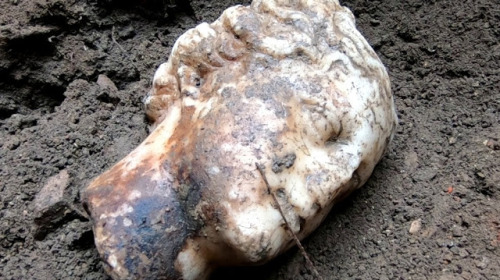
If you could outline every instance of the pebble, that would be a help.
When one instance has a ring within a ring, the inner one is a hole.
[[[452,233],[453,237],[459,237],[463,236],[462,230],[460,226],[454,225],[453,225],[452,229]]]
[[[115,92],[119,90],[118,89],[112,80],[105,75],[102,74],[98,76],[97,83],[101,89],[102,90],[107,90]]]
[[[486,257],[482,257],[482,259],[475,262],[476,266],[477,267],[481,269],[485,269],[488,265],[489,263],[489,259]]]
[[[53,231],[66,221],[69,217],[78,215],[76,214],[64,197],[64,191],[69,186],[70,178],[67,170],[62,170],[60,173],[49,178],[44,186],[34,199],[34,220],[35,226],[33,231],[33,235],[36,240],[43,240],[47,234]]]
[[[410,234],[414,234],[418,232],[419,231],[420,231],[422,225],[421,220],[422,219],[419,219],[415,220],[411,223],[409,231]]]
[[[491,139],[488,139],[484,141],[483,144],[487,147],[493,150],[500,150],[500,143]]]
[[[479,171],[479,172],[476,173],[476,174],[479,178],[484,179],[486,177],[485,174]]]
[[[34,201],[35,211],[36,213],[40,214],[50,208],[54,205],[64,199],[63,198],[64,190],[68,187],[70,178],[67,170],[63,170],[59,173],[49,178],[44,186],[41,190],[37,195]]]
[[[460,248],[459,251],[459,256],[462,257],[467,257],[469,254],[467,250],[463,248]]]

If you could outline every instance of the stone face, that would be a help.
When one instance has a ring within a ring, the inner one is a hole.
[[[125,158],[93,181],[83,194],[84,204],[92,218],[96,245],[106,264],[107,271],[114,279],[205,279],[216,266],[255,264],[264,263],[291,247],[294,243],[256,165],[265,167],[265,175],[294,233],[302,239],[318,226],[335,203],[366,182],[393,136],[397,121],[387,72],[375,53],[356,29],[352,13],[334,0],[255,0],[250,7],[238,6],[227,9],[219,19],[211,24],[204,23],[188,31],[178,39],[167,62],[161,65],[154,76],[153,87],[145,100],[147,115],[154,123],[154,129],[148,138]]]

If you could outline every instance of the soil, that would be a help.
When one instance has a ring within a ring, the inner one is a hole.
[[[350,0],[341,2],[353,10],[359,28],[373,46],[389,70],[400,121],[396,137],[367,184],[334,209],[318,230],[302,243],[320,274],[327,279],[500,279],[500,12],[498,0],[468,0],[388,1]],[[203,21],[211,22],[226,8],[237,3],[248,4],[248,0],[188,1],[38,0],[4,0],[0,5],[0,279],[107,279],[94,246],[89,222],[80,205],[79,191],[93,178],[131,151],[148,133],[148,124],[143,111],[142,100],[149,88],[155,69],[166,60],[176,38],[186,30]],[[212,279],[315,279],[298,249],[293,249],[267,265],[258,267],[222,269]]]

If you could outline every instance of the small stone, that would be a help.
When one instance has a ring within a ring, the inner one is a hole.
[[[105,90],[118,91],[117,87],[116,86],[111,79],[106,76],[107,75],[100,75],[98,76],[97,83],[101,89],[101,90]]]
[[[376,26],[380,24],[381,23],[380,20],[375,19],[371,19],[370,22],[373,26]]]
[[[451,250],[450,251],[455,255],[459,255],[460,251],[459,253],[459,248],[457,247],[453,247],[449,249]]]
[[[482,257],[482,259],[475,262],[476,266],[477,267],[481,269],[485,269],[488,265],[489,263],[489,259],[486,257]]]
[[[453,254],[451,253],[447,253],[443,256],[443,260],[447,263],[450,263],[451,262],[453,258]]]
[[[452,228],[452,233],[453,237],[459,237],[463,236],[462,230],[461,227],[460,227],[456,225],[455,224]]]
[[[449,144],[452,145],[456,143],[457,141],[458,140],[454,137],[450,137],[448,140]]]
[[[98,76],[97,84],[98,84],[100,88],[100,91],[97,97],[98,100],[107,104],[111,104],[114,105],[118,104],[121,100],[120,96],[119,95],[120,93],[115,84],[106,76],[102,74]]]
[[[500,143],[497,141],[495,141],[491,139],[488,139],[484,141],[483,144],[489,148],[493,150],[500,150]]]
[[[463,248],[460,248],[459,251],[459,256],[462,257],[467,257],[469,254],[467,250]]]
[[[77,215],[64,198],[64,191],[69,184],[70,178],[67,170],[62,170],[60,173],[54,176],[50,177],[45,185],[37,195],[34,201],[34,220],[35,226],[34,231],[34,238],[37,240],[43,240],[47,234],[55,230],[59,226],[63,224],[64,222]]]
[[[421,228],[422,225],[421,220],[422,219],[418,219],[414,221],[413,221],[410,226],[409,232],[410,234],[414,234],[418,232]]]
[[[63,170],[58,174],[50,177],[45,185],[37,195],[34,201],[35,205],[35,212],[38,213],[44,212],[44,210],[48,209],[59,202],[63,199],[64,190],[68,187],[69,183],[69,175],[67,170]]]

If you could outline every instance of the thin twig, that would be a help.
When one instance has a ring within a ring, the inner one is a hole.
[[[119,44],[115,38],[114,34],[115,32],[115,27],[113,24],[111,32],[111,38],[113,42],[114,43],[118,46],[125,56],[131,63],[134,68],[138,71],[138,69],[139,69],[135,63],[132,59],[128,54],[126,50]]]
[[[126,54],[126,52],[124,48],[119,44],[115,38],[114,34],[115,32],[115,27],[113,24],[111,32],[111,38],[114,43],[120,48],[122,52]]]
[[[259,172],[261,175],[270,195],[272,196],[277,207],[281,215],[290,234],[291,235],[306,261],[315,275],[319,280],[323,280],[322,276],[320,275],[315,266],[309,257],[309,256],[296,235],[292,230],[289,223],[286,218],[279,202],[275,194],[271,191],[270,186],[264,173],[262,166],[257,163],[256,162],[256,167]]]

